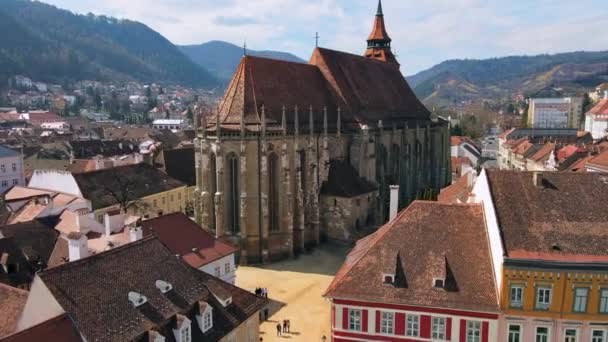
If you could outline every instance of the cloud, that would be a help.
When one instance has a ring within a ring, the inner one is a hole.
[[[447,59],[462,58],[484,58],[514,54],[532,54],[579,50],[599,50],[608,47],[608,35],[602,34],[608,26],[608,17],[593,9],[605,8],[604,0],[537,0],[533,1],[515,0],[506,1],[490,0],[429,0],[421,1],[383,0],[383,6],[387,25],[404,72],[410,74],[431,66]],[[42,0],[81,13],[92,12],[140,21],[164,35],[175,44],[195,44],[211,40],[224,40],[240,45],[246,39],[251,49],[282,49],[308,59],[314,47],[314,35],[317,31],[321,36],[320,43],[325,47],[361,54],[365,48],[365,40],[371,29],[376,8],[375,0],[137,0]]]

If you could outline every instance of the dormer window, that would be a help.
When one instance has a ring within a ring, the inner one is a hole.
[[[196,317],[199,326],[203,334],[209,331],[213,326],[213,317],[212,313],[213,309],[207,302],[199,301],[199,313]]]
[[[210,309],[206,312],[204,313],[203,318],[203,332],[205,332],[212,328],[213,324],[212,315],[212,310]]]
[[[191,331],[191,321],[186,317],[178,314],[177,319],[177,328],[173,330],[174,335],[177,342],[192,342]]]
[[[445,278],[434,278],[433,281],[433,285],[435,288],[439,288],[443,289],[445,286]]]
[[[169,283],[165,281],[161,280],[157,280],[155,283],[155,285],[161,292],[161,293],[165,294],[173,289],[172,285]]]
[[[131,303],[136,307],[138,307],[146,303],[147,303],[147,298],[143,295],[139,293],[131,291],[131,292],[128,293],[128,298]]]
[[[383,274],[382,279],[383,277],[383,282],[386,284],[393,284],[395,280],[395,275],[393,274]]]

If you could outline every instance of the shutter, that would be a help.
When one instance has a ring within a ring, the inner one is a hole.
[[[331,314],[331,320],[332,328],[335,328],[336,326],[336,318],[335,305],[332,305]]]
[[[375,316],[375,332],[378,333],[380,332],[381,318],[381,311],[377,310],[376,309]]]
[[[466,342],[467,332],[467,321],[463,319],[461,319],[460,322],[460,342]]]
[[[349,321],[348,312],[348,308],[343,308],[342,323],[342,327],[344,330],[348,330],[349,326],[348,325]]]
[[[423,338],[430,338],[431,334],[431,317],[427,315],[422,315],[420,321],[421,319],[420,326],[420,337]]]
[[[367,332],[368,330],[368,310],[362,310],[362,330],[363,332]]]
[[[489,334],[489,322],[485,321],[482,324],[482,333],[481,331],[482,342],[488,342]]]
[[[447,319],[446,317],[446,340],[451,340],[452,326],[452,318],[448,317]]]
[[[405,314],[403,313],[395,313],[395,334],[398,335],[405,335]]]

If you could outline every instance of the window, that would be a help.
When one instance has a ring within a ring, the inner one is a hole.
[[[157,207],[157,201],[155,198],[153,201],[153,206],[156,207]]]
[[[599,312],[602,313],[608,313],[608,289],[601,289],[600,292],[600,297]]]
[[[0,167],[1,172],[4,173],[6,172],[6,168],[4,164],[1,164]]]
[[[521,326],[519,325],[509,325],[508,336],[508,342],[520,342],[521,340]]]
[[[586,312],[587,308],[587,304],[588,294],[589,289],[587,288],[575,288],[574,293],[574,306],[573,311],[576,312],[582,313]]]
[[[547,327],[537,327],[536,330],[536,334],[535,341],[538,342],[548,342],[549,336],[549,328]]]
[[[208,308],[206,312],[204,313],[203,318],[203,332],[205,332],[212,328],[213,323],[212,318],[212,310]]]
[[[181,201],[181,192],[177,194],[178,201]]]
[[[180,341],[178,342],[190,342],[191,340],[191,334],[190,325],[185,325],[180,331]]]
[[[407,315],[407,325],[406,336],[414,337],[418,337],[419,335],[419,316],[417,315]]]
[[[549,288],[537,288],[536,308],[542,310],[548,310],[549,308],[551,297],[551,289]]]
[[[13,179],[12,182],[13,185],[17,185],[19,181],[18,179]]]
[[[361,331],[361,310],[355,309],[349,309],[349,330]]]
[[[519,285],[512,285],[510,289],[510,303],[511,307],[520,308],[522,307],[523,293],[523,286]]]
[[[15,172],[17,171],[17,167],[16,163],[13,163],[12,166],[12,171]]]
[[[271,153],[268,159],[268,177],[269,191],[268,195],[269,225],[269,231],[279,231],[280,228],[279,223],[279,178],[280,176],[278,158],[275,153]]]
[[[231,272],[231,268],[230,263],[226,263],[225,266],[225,273],[227,274]]]
[[[446,334],[446,322],[444,317],[433,317],[432,322],[432,332],[431,336],[433,339],[444,340],[445,340]]]
[[[577,342],[577,330],[575,329],[566,329],[564,335],[564,342]]]
[[[220,277],[221,272],[220,267],[221,266],[216,266],[215,269],[215,275],[216,277]]]
[[[4,187],[8,187],[8,181],[4,180],[1,182],[1,186]]]
[[[227,156],[228,176],[227,202],[228,206],[228,228],[232,234],[239,233],[240,227],[240,211],[239,178],[239,174],[238,159],[236,153],[231,153]]]
[[[209,177],[210,183],[210,193],[212,197],[211,201],[211,206],[210,210],[211,214],[211,219],[210,226],[212,230],[216,229],[215,201],[215,195],[217,191],[217,175],[216,158],[216,154],[211,154],[210,161],[210,173]]]
[[[481,322],[475,321],[467,321],[467,342],[481,342]]]
[[[602,330],[594,330],[592,333],[592,338],[591,342],[605,342],[606,340],[606,332]]]
[[[162,205],[165,205],[166,201],[165,202],[165,197],[162,197],[161,201]]]
[[[381,325],[380,329],[381,333],[388,334],[393,334],[394,332],[394,313],[392,312],[382,312],[381,319]]]
[[[173,202],[174,200],[174,196],[172,193],[170,196],[170,202]]]

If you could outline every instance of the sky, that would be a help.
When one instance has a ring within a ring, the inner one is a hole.
[[[479,59],[512,55],[552,53],[572,51],[608,50],[608,8],[603,0],[410,0],[382,0],[386,25],[404,74],[410,75],[449,59]],[[82,14],[93,13],[139,21],[159,32],[175,44],[197,44],[212,40],[223,40],[242,46],[246,40],[248,48],[259,50],[279,50],[293,53],[307,60],[315,46],[315,32],[320,32],[319,46],[359,54],[365,50],[365,40],[370,32],[378,0],[42,0],[48,3]]]

